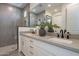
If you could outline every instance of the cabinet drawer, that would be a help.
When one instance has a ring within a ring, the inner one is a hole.
[[[29,51],[29,55],[32,56],[51,56],[52,54],[36,46],[35,45],[31,45]]]

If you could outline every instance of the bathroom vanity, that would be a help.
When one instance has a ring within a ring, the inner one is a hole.
[[[67,41],[66,39],[66,42],[62,41],[57,41],[59,42],[55,41],[59,39],[60,40],[62,39],[51,36],[45,35],[47,36],[41,37],[40,36],[36,34],[28,33],[22,31],[22,32],[19,33],[19,52],[21,52],[26,56],[79,56],[79,52],[77,51],[79,51],[78,47],[75,47],[73,43],[72,45],[72,41]]]

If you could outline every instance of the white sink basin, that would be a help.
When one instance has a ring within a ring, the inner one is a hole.
[[[72,44],[72,41],[67,39],[57,38],[51,38],[48,40],[58,43],[63,43],[68,44]]]

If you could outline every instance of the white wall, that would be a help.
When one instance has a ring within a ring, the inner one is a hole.
[[[66,11],[67,13],[66,8],[66,6],[64,6],[63,5],[61,14],[62,16],[62,25],[63,29],[66,29],[67,27],[67,18]]]
[[[76,5],[67,6],[67,30],[73,34],[79,34],[79,4],[74,4]]]
[[[63,28],[63,21],[61,12],[54,14],[52,20],[53,20],[52,23],[55,24],[56,24],[62,28]]]

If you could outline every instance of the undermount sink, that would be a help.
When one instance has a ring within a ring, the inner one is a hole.
[[[57,38],[50,38],[49,40],[57,43],[61,43],[68,44],[72,44],[72,41],[67,39]]]

